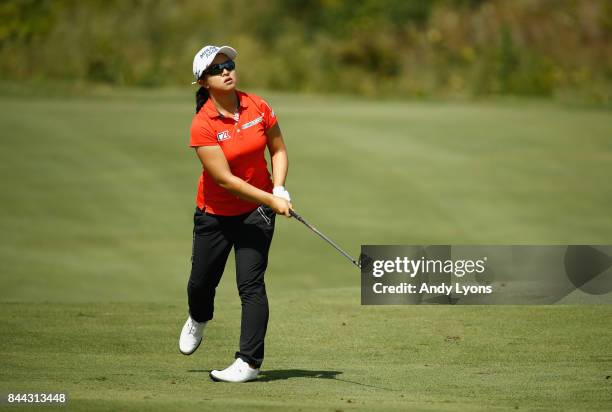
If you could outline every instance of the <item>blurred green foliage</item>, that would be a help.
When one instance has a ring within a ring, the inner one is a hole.
[[[230,44],[239,50],[239,73],[243,86],[293,91],[353,93],[370,96],[449,97],[500,94],[550,96],[602,103],[610,103],[612,84],[612,2],[608,0],[369,0],[356,1],[322,0],[5,0],[0,3],[0,74],[5,81],[43,81],[53,80],[106,83],[120,85],[153,86],[188,83],[191,79],[191,64],[194,53],[205,44]]]

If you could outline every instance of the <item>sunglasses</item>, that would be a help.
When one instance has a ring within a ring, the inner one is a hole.
[[[235,68],[235,62],[232,60],[227,60],[226,62],[218,64],[213,65],[206,69],[203,73],[203,74],[210,75],[214,76],[223,73],[223,70],[226,69],[229,71],[233,71]]]

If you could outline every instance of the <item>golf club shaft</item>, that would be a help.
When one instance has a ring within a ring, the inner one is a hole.
[[[360,263],[356,261],[353,257],[346,252],[332,240],[306,221],[306,220],[293,210],[290,210],[290,215],[302,223],[311,230],[331,245],[344,256],[355,265],[359,268],[361,268]]]

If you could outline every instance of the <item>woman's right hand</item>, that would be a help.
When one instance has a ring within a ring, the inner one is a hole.
[[[268,207],[272,208],[275,213],[289,217],[291,216],[289,212],[292,208],[292,204],[288,201],[280,197],[272,196],[272,200]]]

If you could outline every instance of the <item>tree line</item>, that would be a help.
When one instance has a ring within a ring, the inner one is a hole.
[[[249,87],[295,91],[348,93],[369,96],[423,97],[472,96],[498,94],[526,95],[584,99],[595,102],[610,103],[612,79],[612,2],[604,0],[398,0],[144,0],[4,0],[0,5],[0,74],[4,81],[74,81],[150,87],[183,84],[191,82],[191,62],[196,51],[205,44],[230,44],[239,51],[238,64],[241,83]]]

